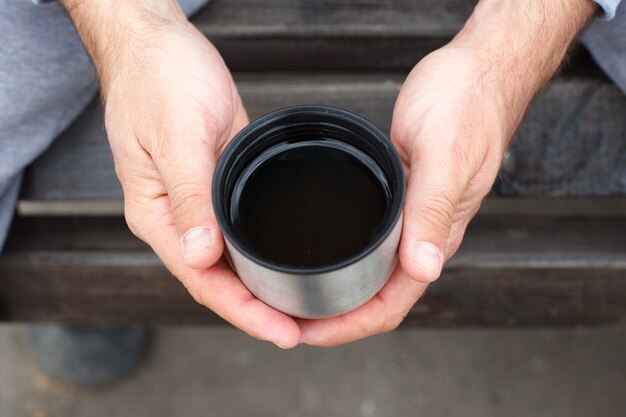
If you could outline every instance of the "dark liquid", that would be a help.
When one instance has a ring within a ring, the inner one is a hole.
[[[261,164],[244,183],[236,212],[236,225],[244,241],[259,256],[275,263],[297,267],[315,267],[331,264],[350,257],[365,248],[383,223],[388,206],[388,192],[374,172],[355,157],[341,150],[322,146],[306,146],[281,152]]]

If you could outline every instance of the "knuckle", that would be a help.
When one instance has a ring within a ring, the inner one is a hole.
[[[183,274],[178,274],[176,277],[181,283],[195,302],[201,305],[210,309],[210,303],[206,293],[202,292],[199,287],[191,276],[186,276]]]
[[[367,323],[357,323],[358,331],[359,334],[363,335],[363,337],[365,337],[371,335],[375,333],[374,329],[371,324]]]
[[[190,285],[188,281],[179,278],[185,288],[196,303],[210,309],[208,302],[205,295],[200,291],[198,291],[194,285]]]
[[[404,315],[398,314],[392,314],[386,318],[383,324],[382,331],[384,333],[388,333],[393,331],[397,329],[403,321],[405,317]]]
[[[139,213],[137,209],[127,204],[126,204],[124,208],[124,215],[126,223],[128,227],[132,234],[141,239],[145,241],[143,234],[142,220],[143,216]]]
[[[189,283],[185,280],[181,280],[181,281],[188,292],[191,296],[196,302],[197,303],[203,306],[208,307],[208,304],[206,299],[202,292],[196,290],[195,286],[189,285]]]
[[[461,245],[463,237],[462,235],[460,236],[456,236],[453,238],[448,240],[446,244],[445,250],[445,256],[446,260],[450,259],[457,251]]]
[[[339,316],[342,317],[344,327],[349,329],[351,328],[356,330],[356,334],[360,336],[357,338],[362,338],[370,336],[381,332],[381,325],[380,319],[376,320],[362,320],[350,321],[346,320],[344,316]]]
[[[187,181],[185,182],[179,182],[172,186],[168,193],[170,197],[171,210],[178,217],[183,216],[188,216],[191,212],[199,207],[199,204],[205,197],[203,193],[199,191],[201,186],[195,182]]]
[[[422,209],[420,214],[424,221],[428,223],[432,227],[439,231],[448,230],[451,226],[453,222],[454,210],[455,205],[451,197],[444,194],[432,195],[428,197],[429,204],[426,204]]]
[[[460,216],[453,224],[444,248],[445,258],[447,262],[457,251],[461,245],[468,225],[476,210],[475,208],[471,211],[467,210],[462,210]]]

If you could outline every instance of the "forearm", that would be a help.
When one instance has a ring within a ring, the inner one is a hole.
[[[596,10],[596,5],[590,0],[539,0],[517,1],[481,0],[464,27],[454,39],[453,44],[472,48],[484,64],[481,68],[484,72],[481,75],[489,89],[496,85],[501,104],[509,114],[519,115],[511,120],[512,129],[515,129],[527,106],[535,94],[557,71],[575,37],[586,24]]]
[[[155,34],[161,27],[180,23],[185,25],[187,21],[176,0],[60,0],[75,25],[80,37],[95,65],[101,85],[102,90],[106,91],[115,73],[115,68],[132,63],[134,50],[149,47],[153,42]]]

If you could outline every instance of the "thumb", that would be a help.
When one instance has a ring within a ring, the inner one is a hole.
[[[167,138],[167,143],[162,145],[163,149],[159,156],[152,155],[168,195],[169,202],[179,236],[181,255],[185,264],[193,269],[205,269],[214,264],[222,255],[223,245],[218,225],[213,210],[211,195],[211,189],[213,173],[215,166],[215,152],[210,145],[213,141],[185,134],[184,136]]]
[[[421,282],[432,282],[439,277],[445,258],[444,250],[454,219],[455,210],[463,191],[462,179],[452,172],[452,165],[445,161],[434,158],[412,158],[404,212],[403,233],[399,253],[402,266],[406,273],[415,280]]]
[[[219,260],[223,252],[223,239],[214,213],[211,195],[212,182],[216,161],[217,134],[199,124],[186,123],[187,129],[171,130],[177,136],[168,138],[165,146],[154,160],[168,194],[170,206],[179,235],[181,255],[185,264],[193,269],[207,269]],[[231,130],[226,135],[229,139],[247,124],[247,116],[244,108],[240,104],[232,120]]]

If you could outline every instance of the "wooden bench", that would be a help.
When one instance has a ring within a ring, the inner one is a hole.
[[[406,324],[445,326],[458,325],[499,326],[558,326],[614,324],[626,322],[626,97],[602,75],[585,52],[579,49],[561,75],[536,99],[514,142],[492,194],[469,229],[460,253],[449,262],[441,278],[407,316]],[[115,175],[98,104],[96,100],[27,171],[15,221],[5,251],[0,257],[0,320],[51,321],[74,323],[220,323],[214,314],[195,303],[146,246],[129,233],[122,216],[122,192]],[[463,24],[475,2],[466,0],[342,0],[215,0],[193,19],[200,29],[214,42],[233,71],[251,118],[284,106],[308,103],[330,104],[358,112],[388,132],[395,98],[407,71],[428,52],[446,43]]]

